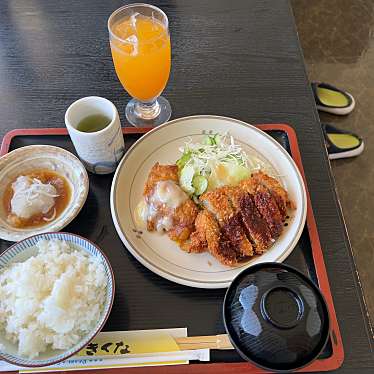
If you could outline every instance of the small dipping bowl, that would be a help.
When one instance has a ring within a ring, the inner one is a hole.
[[[248,268],[242,272],[235,278],[227,291],[224,302],[224,323],[232,344],[243,358],[266,370],[285,372],[299,369],[309,364],[317,358],[324,348],[329,336],[330,326],[328,309],[325,301],[320,291],[313,282],[304,275],[292,267],[279,263],[261,263]]]
[[[30,145],[14,150],[0,158],[0,183],[2,187],[0,191],[0,238],[9,241],[15,242],[26,238],[32,235],[48,232],[59,231],[69,224],[78,214],[85,203],[89,189],[89,180],[85,168],[78,158],[63,148],[46,145]],[[70,189],[70,199],[65,209],[56,218],[44,225],[18,228],[13,226],[8,222],[6,209],[3,203],[5,188],[19,176],[28,174],[33,171],[41,169],[54,172],[65,178],[69,185]]]

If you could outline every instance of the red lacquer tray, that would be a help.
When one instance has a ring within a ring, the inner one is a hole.
[[[308,366],[300,371],[305,372],[330,371],[338,368],[342,365],[344,358],[344,351],[323,256],[309,194],[307,189],[307,225],[304,231],[304,242],[308,242],[307,248],[303,243],[299,245],[298,251],[310,251],[308,255],[303,257],[306,263],[304,267],[310,269],[310,276],[319,286],[328,304],[331,322],[331,331],[328,352]],[[226,356],[212,352],[212,360],[208,363],[197,363],[193,362],[188,365],[115,369],[104,369],[99,371],[103,373],[116,373],[120,372],[145,374],[150,372],[158,374],[165,373],[225,373],[264,373],[265,371],[239,359],[235,356],[225,361]],[[66,130],[61,128],[53,129],[19,129],[11,131],[4,136],[0,151],[0,155],[4,155],[11,150],[29,144],[50,144],[64,147],[74,151]],[[264,124],[257,126],[280,142],[290,153],[297,165],[303,177],[307,187],[295,131],[287,124]],[[157,326],[153,318],[144,318],[144,326],[139,326],[135,317],[124,326],[121,322],[121,300],[116,299],[111,316],[105,328],[107,330],[122,330],[148,328],[182,327],[186,325],[168,325],[169,321],[159,321]],[[163,293],[163,297],[167,298],[167,292],[173,287],[177,288],[186,294],[186,298],[190,295],[198,298],[195,294],[203,291],[173,284],[158,278],[151,278],[152,282],[158,281]],[[137,139],[150,129],[144,128],[123,128],[127,148]],[[108,220],[107,225],[110,229],[100,233],[100,241],[105,234],[111,243],[118,239],[110,219],[110,214],[105,213],[104,219]],[[143,278],[155,276],[139,265],[130,256],[129,263],[138,272],[142,272]],[[197,327],[193,326],[194,321],[190,321],[192,326],[188,326],[190,335],[198,335]],[[0,240],[0,251],[4,250],[9,244]],[[118,256],[117,249],[115,253],[107,253],[109,260],[116,261],[111,257]],[[297,267],[297,259],[285,260],[290,264]],[[95,177],[90,174],[90,181],[91,187],[95,182]],[[149,299],[160,297],[155,291],[155,295],[146,295]],[[67,231],[75,232],[76,227],[69,225]],[[80,370],[79,373],[92,373],[92,370]],[[208,331],[208,333],[223,333],[223,331]],[[106,187],[110,186],[111,176],[107,181]],[[130,288],[127,292],[127,297],[131,299]],[[91,203],[89,198],[86,205]],[[122,287],[116,280],[117,286]],[[101,185],[105,185],[102,178]],[[80,215],[88,213],[83,211]],[[106,195],[109,195],[109,187]]]

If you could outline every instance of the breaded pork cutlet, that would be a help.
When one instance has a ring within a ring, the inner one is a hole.
[[[253,244],[255,254],[262,254],[272,243],[272,236],[266,221],[262,217],[257,208],[254,199],[254,195],[249,193],[241,187],[242,183],[238,186],[234,187],[226,187],[228,196],[230,196],[230,199],[235,210],[239,212],[242,221],[246,229],[246,233],[248,237]]]
[[[221,262],[229,266],[233,266],[244,259],[254,254],[262,254],[272,245],[282,232],[285,215],[282,211],[287,209],[287,203],[290,207],[287,193],[277,181],[263,173],[256,173],[256,178],[251,177],[242,181],[237,187],[225,186],[203,194],[200,199],[205,208],[199,215],[195,223],[195,231],[191,236],[191,241],[189,251],[200,252],[207,248]],[[206,238],[207,224],[208,220],[211,227],[215,227],[215,237],[214,246],[207,243]]]
[[[289,199],[287,192],[276,179],[269,176],[261,171],[252,174],[252,179],[258,183],[269,189],[271,193],[276,201],[279,209],[282,215],[283,219],[287,216],[287,208],[296,209],[294,205]]]
[[[147,230],[152,231],[156,230],[157,223],[163,220],[169,222],[168,234],[171,239],[178,242],[182,242],[188,239],[191,233],[194,229],[194,223],[198,213],[198,209],[194,202],[187,197],[186,200],[174,209],[161,202],[156,203],[152,202],[153,214],[147,219]],[[161,165],[157,162],[150,171],[144,188],[143,194],[145,201],[149,203],[152,198],[156,185],[160,182],[165,181],[169,181],[178,186],[178,167],[175,165]]]
[[[259,185],[256,190],[256,192],[253,196],[256,207],[259,212],[268,225],[269,229],[272,239],[278,238],[282,231],[283,227],[283,220],[284,218],[272,193],[268,189],[262,185]]]
[[[226,221],[235,214],[235,212],[225,192],[224,188],[218,188],[211,191],[207,192],[200,196],[200,200],[203,204],[205,208],[211,212],[215,217],[219,223],[221,227],[224,223]]]
[[[228,219],[225,223],[221,228],[222,234],[220,244],[220,256],[225,260],[221,260],[222,263],[232,266],[245,260],[253,256],[253,248],[251,243],[246,236],[244,227],[241,219],[240,214],[236,213],[235,215]]]
[[[272,239],[276,239],[280,234],[282,230],[287,208],[286,205],[289,200],[287,193],[276,180],[261,172],[257,172],[247,179],[240,182],[239,187],[243,190],[252,195],[257,209],[261,216],[268,223],[270,234]]]
[[[236,229],[240,226],[237,216],[233,216],[228,222],[223,224],[221,228],[212,213],[205,209],[204,209],[198,213],[195,223],[195,227],[196,231],[191,234],[190,242],[182,248],[189,252],[198,253],[207,250],[221,263],[228,266],[235,266],[242,260],[249,257],[244,255],[240,252],[240,244],[242,240],[240,230]],[[226,237],[228,232],[231,237]]]
[[[251,244],[246,235],[239,216],[231,204],[230,199],[226,193],[226,189],[223,187],[207,192],[200,197],[200,201],[202,201],[206,209],[210,211],[217,220],[222,232],[222,240],[225,240],[232,245],[233,249],[242,257],[251,256],[253,255],[253,249]]]
[[[217,222],[211,213],[205,209],[204,209],[199,212],[196,218],[195,223],[195,231],[191,234],[190,241],[183,249],[189,252],[198,253],[203,252],[207,250],[216,257],[219,250],[219,244],[221,235],[219,226]]]

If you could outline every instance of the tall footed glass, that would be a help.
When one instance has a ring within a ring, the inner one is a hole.
[[[150,126],[157,126],[167,121],[171,115],[171,108],[169,103],[164,97],[160,96],[166,85],[170,74],[171,54],[170,37],[168,27],[168,19],[165,13],[157,7],[147,4],[136,3],[124,6],[113,12],[108,21],[111,51],[116,73],[123,87],[134,98],[126,105],[126,115],[128,122],[137,127]]]

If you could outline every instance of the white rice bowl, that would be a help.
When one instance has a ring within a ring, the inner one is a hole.
[[[114,284],[111,289],[108,284],[108,266],[111,274],[110,265],[103,261],[104,256],[99,251],[93,253],[97,248],[82,238],[69,234],[43,234],[26,240],[33,240],[32,254],[25,257],[21,250],[15,257],[4,266],[4,254],[0,259],[0,354],[10,362],[27,366],[36,366],[52,364],[68,357],[88,343],[100,329],[108,316],[113,298]],[[94,249],[80,248],[81,242],[91,245]],[[65,236],[73,236],[73,242],[60,239]],[[11,354],[11,356],[4,355],[4,351]],[[53,235],[58,237],[44,238]],[[51,358],[51,354],[59,359]],[[26,248],[26,252],[32,248]]]

